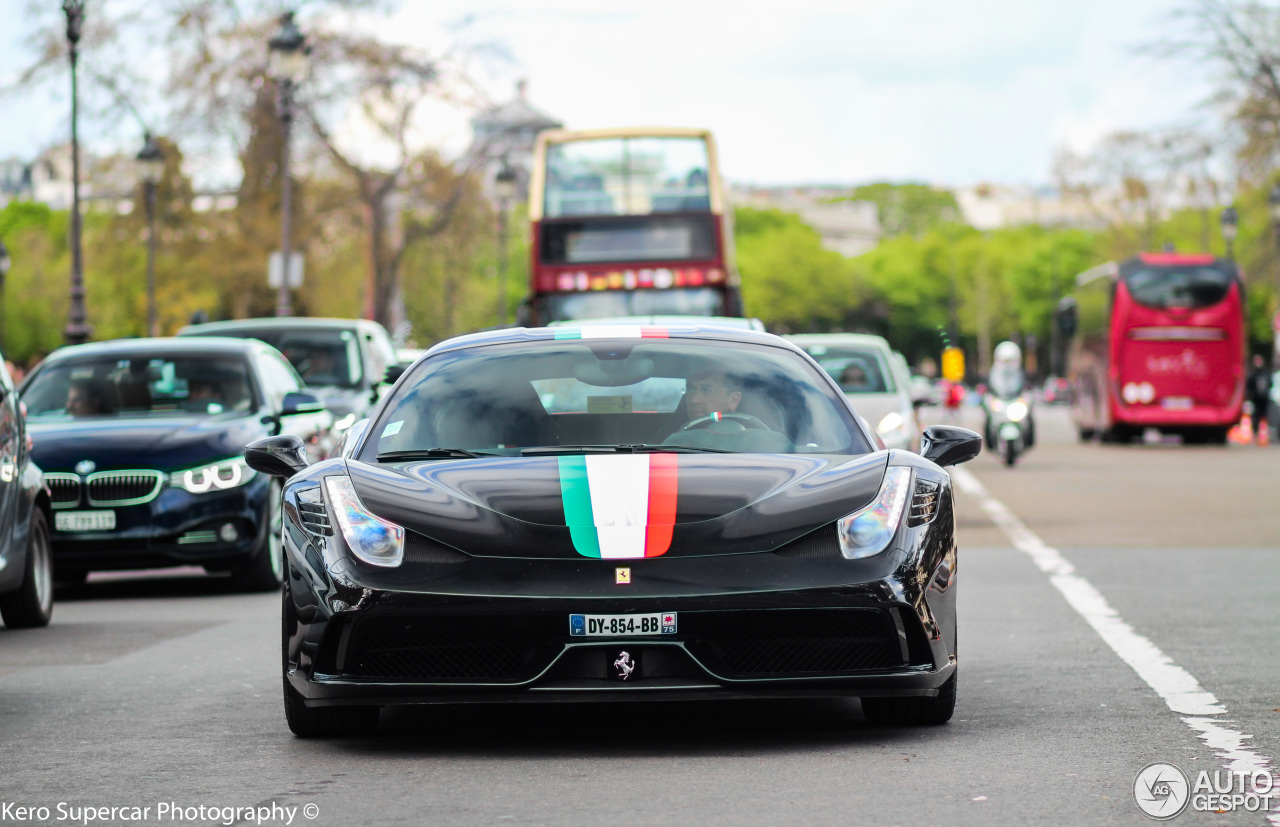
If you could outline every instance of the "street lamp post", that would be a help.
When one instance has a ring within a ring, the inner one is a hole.
[[[498,203],[498,257],[497,261],[499,281],[499,304],[498,321],[499,325],[506,325],[508,310],[507,271],[507,251],[508,215],[511,201],[515,196],[517,180],[516,173],[504,157],[501,167],[494,178],[494,188]]]
[[[11,261],[9,253],[2,240],[0,240],[0,354],[5,353],[5,335],[7,331],[6,318],[5,291],[7,275],[10,269]]]
[[[157,185],[162,179],[164,168],[164,152],[148,131],[145,135],[143,147],[136,157],[138,172],[145,189],[145,203],[148,234],[146,274],[147,280],[147,335],[151,337],[159,336],[155,289],[156,218],[156,205]]]
[[[1275,236],[1278,248],[1280,245],[1280,181],[1270,191],[1268,199],[1270,212],[1272,220],[1273,232]]]
[[[1226,255],[1227,259],[1234,261],[1234,244],[1238,231],[1238,214],[1234,206],[1228,206],[1222,210],[1220,218],[1221,233],[1226,245]]]
[[[282,183],[281,275],[276,312],[279,317],[292,316],[289,279],[291,251],[291,200],[292,196],[290,160],[291,129],[294,116],[294,92],[296,85],[305,80],[309,72],[309,50],[305,36],[294,23],[294,12],[285,12],[281,17],[281,27],[269,41],[269,54],[268,73],[279,85],[278,110],[283,130],[281,169]]]
[[[87,324],[81,236],[81,219],[79,186],[80,178],[80,157],[78,139],[78,105],[77,82],[78,49],[84,16],[84,0],[63,0],[63,8],[66,18],[66,35],[68,43],[71,73],[71,142],[72,164],[72,207],[70,221],[72,268],[69,295],[70,300],[68,323],[64,330],[64,337],[69,344],[79,344],[87,341],[93,329]]]

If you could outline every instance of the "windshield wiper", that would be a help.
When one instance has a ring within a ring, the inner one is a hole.
[[[566,454],[575,454],[600,453],[604,454],[619,453],[736,453],[732,451],[719,449],[657,444],[594,444],[592,445],[563,445],[541,446],[522,449],[521,454],[527,456]]]
[[[473,458],[497,456],[491,453],[477,452],[459,448],[435,448],[386,451],[377,455],[377,461],[405,461],[435,459],[462,458]]]

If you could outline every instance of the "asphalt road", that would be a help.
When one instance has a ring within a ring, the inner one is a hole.
[[[1066,597],[1063,585],[991,520],[991,509],[972,487],[961,493],[961,677],[957,717],[943,728],[887,729],[866,725],[856,701],[675,703],[423,708],[386,713],[376,738],[302,742],[288,733],[280,701],[278,597],[234,595],[213,577],[95,578],[82,588],[59,592],[53,625],[46,630],[0,632],[0,823],[39,823],[4,803],[50,808],[47,823],[60,823],[57,805],[146,807],[145,824],[225,823],[222,818],[178,819],[164,807],[292,807],[293,824],[974,824],[1147,824],[1132,800],[1133,779],[1149,762],[1170,761],[1190,774],[1227,764],[1098,632]],[[1098,592],[1121,620],[1214,695],[1251,754],[1280,755],[1280,512],[1276,485],[1280,448],[1077,445],[1061,409],[1041,410],[1041,443],[1013,470],[984,455],[967,466],[986,491]],[[1174,824],[1267,825],[1260,813],[1198,813],[1187,810]],[[125,824],[126,810],[104,821]]]

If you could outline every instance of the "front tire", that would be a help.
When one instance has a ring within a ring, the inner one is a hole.
[[[265,535],[247,563],[232,572],[234,586],[239,590],[251,592],[268,592],[278,590],[282,587],[284,570],[282,487],[279,483],[273,481],[270,486],[263,530]]]
[[[861,701],[865,719],[870,723],[887,726],[933,726],[947,723],[953,716],[956,702],[958,671],[940,688],[937,697],[865,698]]]
[[[54,581],[51,543],[47,521],[40,508],[35,508],[32,515],[25,571],[19,589],[0,598],[0,615],[8,628],[30,628],[47,626],[52,618]]]

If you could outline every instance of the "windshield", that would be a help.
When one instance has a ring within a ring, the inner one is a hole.
[[[709,157],[706,140],[700,137],[638,137],[634,138],[607,138],[552,144],[547,148],[544,211],[546,217],[605,215],[645,215],[656,213],[710,210]]]
[[[96,417],[126,417],[156,414],[203,415],[248,411],[255,407],[246,365],[242,357],[235,355],[214,356],[108,356],[54,362],[41,369],[24,389],[22,399],[32,420]]]
[[[435,448],[461,449],[484,454],[518,455],[531,449],[555,452],[562,446],[628,447],[659,446],[674,449],[759,453],[862,453],[870,450],[843,404],[838,404],[819,375],[793,353],[773,347],[705,341],[646,339],[563,339],[559,340],[472,348],[444,353],[426,361],[402,381],[359,454],[364,461],[393,458],[396,452],[423,452]]]
[[[291,330],[253,329],[227,332],[219,331],[218,335],[236,336],[261,340],[274,347],[285,355],[309,387],[322,387],[359,388],[362,374],[359,344],[355,333],[349,330],[321,329]]]
[[[1135,301],[1140,304],[1162,309],[1197,309],[1217,304],[1225,299],[1233,279],[1230,274],[1212,267],[1201,266],[1197,267],[1148,267],[1126,273],[1124,281]]]
[[[992,391],[997,397],[1010,398],[1018,396],[1022,392],[1024,384],[1024,373],[1019,363],[997,362],[992,365],[989,376],[989,384]]]
[[[567,320],[583,320],[618,317],[667,315],[686,316],[717,316],[723,313],[723,293],[715,288],[693,288],[688,289],[648,290],[627,291],[623,290],[595,291],[587,293],[549,294],[542,298],[543,319],[545,323]]]
[[[840,386],[846,394],[895,392],[895,385],[882,353],[872,347],[810,345],[802,347]]]

